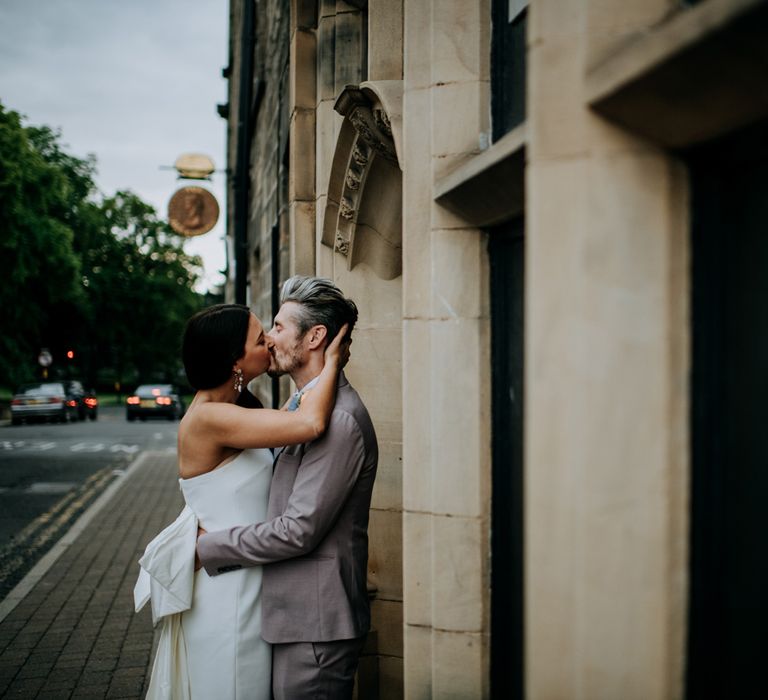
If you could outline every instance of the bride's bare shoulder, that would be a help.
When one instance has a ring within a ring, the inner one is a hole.
[[[199,429],[223,421],[231,420],[234,415],[243,410],[233,404],[221,402],[206,401],[189,408],[182,420],[183,425],[186,421],[186,426],[194,426]]]

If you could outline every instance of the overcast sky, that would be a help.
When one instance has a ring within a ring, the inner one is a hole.
[[[226,122],[216,114],[216,104],[227,102],[226,83],[220,71],[228,62],[228,0],[0,0],[0,100],[6,107],[26,115],[25,123],[60,128],[67,152],[80,157],[95,153],[98,168],[97,183],[102,193],[110,195],[119,189],[132,189],[166,218],[168,200],[180,185],[173,170],[161,170],[159,166],[172,165],[179,155],[188,151],[211,155],[218,169],[225,167]],[[218,223],[210,233],[189,239],[185,246],[188,253],[203,255],[207,285],[223,281],[220,271],[225,267],[224,226],[225,184],[224,173],[215,173],[212,183],[202,183],[214,192],[222,211]]]

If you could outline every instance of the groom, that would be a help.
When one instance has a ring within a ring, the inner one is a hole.
[[[262,637],[273,645],[273,689],[275,700],[351,698],[358,659],[371,621],[366,584],[368,548],[367,530],[371,497],[377,466],[378,450],[375,432],[366,408],[342,372],[339,378],[335,407],[326,434],[313,442],[285,448],[276,457],[266,522],[200,535],[197,548],[200,560],[211,577],[244,566],[264,564]],[[290,374],[298,389],[288,409],[297,407],[303,392],[310,390],[324,363],[324,349],[346,322],[351,332],[357,317],[357,307],[328,279],[294,276],[284,283],[281,294],[281,306],[269,335],[274,343],[270,375]]]

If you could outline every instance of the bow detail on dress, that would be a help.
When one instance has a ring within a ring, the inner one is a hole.
[[[176,520],[157,535],[147,546],[144,554],[139,561],[140,573],[134,588],[134,600],[136,613],[142,609],[147,602],[151,600],[153,625],[163,622],[149,688],[146,696],[147,700],[187,700],[191,699],[186,644],[181,623],[181,613],[191,608],[194,585],[194,563],[198,524],[197,515],[186,505]]]

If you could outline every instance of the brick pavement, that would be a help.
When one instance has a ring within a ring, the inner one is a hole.
[[[0,697],[51,700],[75,698],[141,698],[145,694],[154,635],[148,606],[137,616],[133,611],[133,588],[138,572],[137,561],[149,540],[176,517],[183,504],[177,480],[176,455],[147,451],[136,461],[105,506],[97,513],[15,608],[0,623]]]

